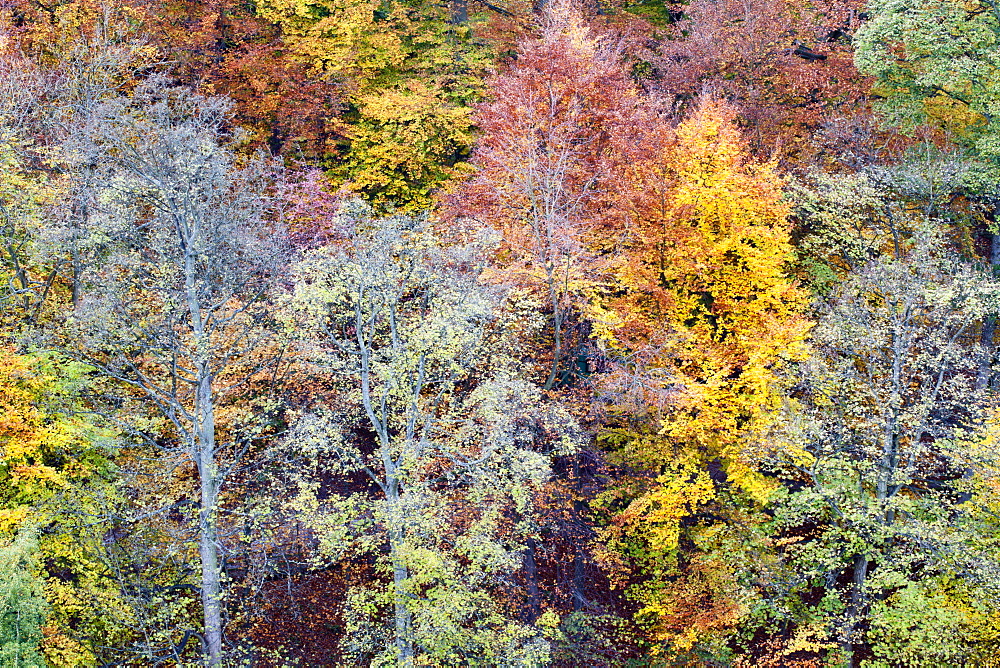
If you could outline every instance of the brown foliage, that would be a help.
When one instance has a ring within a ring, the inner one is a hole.
[[[815,163],[829,154],[821,136],[826,124],[866,112],[867,79],[856,72],[849,39],[860,23],[858,17],[863,4],[854,0],[830,0],[810,6],[791,0],[694,0],[690,5],[676,8],[684,17],[669,28],[648,56],[655,68],[654,87],[688,101],[708,91],[738,106],[745,135],[758,156],[775,156],[788,163]]]

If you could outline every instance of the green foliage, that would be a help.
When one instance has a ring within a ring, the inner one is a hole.
[[[42,580],[39,575],[38,545],[34,528],[24,528],[15,537],[13,543],[0,547],[0,664],[8,668],[42,668],[45,664],[39,652],[39,647],[42,636],[41,628],[45,618],[46,604],[43,594]]]
[[[356,660],[373,656],[374,665],[417,663],[492,665],[509,663],[537,665],[545,662],[550,649],[537,630],[515,618],[503,603],[502,587],[519,565],[525,522],[511,523],[510,516],[530,517],[532,500],[549,475],[549,453],[571,451],[580,431],[566,412],[544,400],[539,389],[515,377],[511,359],[486,347],[492,329],[503,326],[502,295],[478,281],[483,243],[458,243],[436,234],[423,217],[397,216],[375,220],[364,207],[344,210],[349,241],[310,252],[296,267],[296,289],[292,304],[307,331],[323,343],[311,360],[341,392],[338,403],[301,418],[289,441],[296,450],[324,454],[341,474],[364,474],[378,490],[320,502],[314,484],[304,479],[297,504],[310,512],[327,558],[338,560],[353,555],[376,552],[379,571],[391,577],[390,584],[376,593],[352,590],[345,609],[349,627],[341,645]],[[392,633],[372,627],[372,617],[396,624]]]
[[[383,89],[358,96],[358,121],[351,128],[351,147],[343,162],[337,164],[332,171],[349,182],[352,189],[364,195],[369,202],[380,207],[400,206],[405,209],[426,206],[430,203],[433,191],[448,180],[468,170],[468,166],[463,162],[470,152],[472,143],[470,108],[451,104],[440,91],[428,87],[424,81],[413,81],[407,87],[399,89]]]
[[[955,598],[954,589],[943,579],[924,582],[908,582],[883,601],[873,604],[871,625],[872,651],[880,660],[865,662],[867,666],[897,666],[918,667],[961,664],[975,657],[970,652],[973,626],[977,611],[967,607],[967,602]]]
[[[943,152],[928,144],[920,144],[908,152],[900,163],[889,166],[873,166],[848,174],[835,174],[813,171],[791,182],[786,190],[795,224],[796,267],[799,277],[818,294],[827,297],[839,282],[882,256],[899,256],[906,251],[907,240],[930,218],[936,220],[950,243],[968,256],[974,253],[967,238],[976,219],[971,211],[954,205],[970,192],[989,191],[984,182],[989,179],[989,170],[980,162],[968,159],[959,152]]]
[[[920,123],[930,123],[944,128],[955,138],[973,148],[978,155],[991,160],[1000,159],[1000,28],[1000,7],[989,1],[936,0],[874,0],[868,4],[871,17],[855,35],[855,61],[859,70],[876,78],[875,92],[880,99],[877,106],[890,123],[909,129]]]
[[[916,603],[916,595],[941,596],[941,575],[979,588],[978,606],[995,599],[1000,590],[996,557],[976,521],[963,521],[961,476],[995,470],[995,456],[967,445],[984,416],[985,396],[974,386],[978,362],[974,345],[965,334],[992,306],[999,286],[949,253],[936,230],[925,226],[901,241],[901,256],[876,259],[852,274],[833,292],[829,308],[814,329],[814,357],[799,369],[794,399],[789,399],[775,439],[779,445],[773,458],[774,475],[783,480],[786,489],[773,498],[773,529],[795,584],[789,589],[805,599],[818,587],[828,594],[809,613],[798,604],[789,612],[800,621],[825,619],[827,639],[846,644],[868,642],[894,664],[902,656],[911,661],[918,644],[923,657],[944,661],[970,656],[980,642],[955,630],[971,623],[960,609],[970,603],[953,599],[912,619],[931,602]],[[869,621],[871,631],[860,631],[863,621]],[[908,633],[915,646],[901,640]]]

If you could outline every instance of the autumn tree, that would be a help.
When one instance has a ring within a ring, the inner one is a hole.
[[[2,248],[2,274],[5,293],[2,298],[3,324],[9,328],[21,322],[37,322],[58,275],[53,269],[39,266],[37,249],[42,214],[57,196],[57,191],[43,174],[31,169],[26,156],[34,147],[30,137],[37,128],[32,121],[46,86],[42,74],[27,59],[0,53],[0,67],[10,68],[0,78],[0,244]]]
[[[517,59],[490,83],[490,101],[480,104],[475,121],[482,133],[473,158],[478,173],[455,197],[458,211],[500,230],[504,236],[506,274],[516,274],[519,281],[542,290],[551,312],[552,350],[544,389],[551,389],[559,377],[566,354],[565,330],[568,318],[591,290],[597,277],[595,251],[591,242],[596,235],[602,199],[610,185],[610,167],[616,126],[633,122],[640,99],[623,69],[621,44],[590,29],[580,12],[569,3],[556,3],[546,10],[541,36],[519,42]]]
[[[529,516],[532,497],[548,476],[550,452],[569,452],[579,439],[579,429],[565,412],[543,400],[539,389],[518,378],[511,359],[485,346],[490,330],[500,325],[501,294],[478,281],[483,254],[477,243],[463,244],[436,236],[423,217],[372,218],[363,212],[355,213],[345,243],[312,250],[296,267],[295,309],[316,340],[315,362],[342,391],[343,400],[303,418],[291,439],[295,449],[320,449],[333,457],[339,474],[363,474],[374,488],[315,505],[323,550],[335,556],[385,547],[384,560],[391,579],[387,595],[365,588],[352,592],[347,608],[349,623],[344,645],[370,647],[377,660],[408,667],[426,662],[545,663],[549,646],[538,630],[520,622],[504,606],[501,588],[519,564],[523,526],[510,524],[512,516]],[[361,613],[387,604],[392,622],[386,637]]]
[[[489,64],[487,45],[476,39],[468,25],[452,22],[447,5],[404,1],[382,3],[365,0],[345,2],[300,2],[296,0],[269,0],[258,7],[261,16],[280,25],[288,49],[316,74],[344,81],[349,106],[345,115],[348,148],[332,166],[336,176],[377,206],[411,208],[429,205],[431,192],[462,173],[472,144],[469,103],[478,98],[482,88],[482,76]]]
[[[805,297],[784,273],[791,256],[787,210],[773,167],[749,162],[730,107],[708,100],[676,129],[676,137],[655,159],[629,166],[631,188],[624,193],[622,208],[629,214],[630,237],[613,268],[620,289],[602,300],[594,332],[619,368],[604,379],[610,419],[602,439],[634,474],[605,494],[602,504],[615,512],[606,537],[612,552],[619,550],[657,575],[637,593],[657,641],[679,638],[668,621],[673,607],[670,583],[657,580],[672,575],[682,529],[681,521],[724,492],[762,503],[775,487],[758,472],[761,438],[782,398],[781,369],[804,356],[803,340],[810,326],[803,315]],[[679,636],[689,649],[698,632],[682,628]]]
[[[997,283],[952,255],[934,228],[924,228],[902,241],[900,253],[872,260],[837,287],[811,338],[815,354],[797,373],[797,383],[780,424],[778,442],[783,444],[773,461],[787,488],[776,499],[776,529],[789,538],[782,552],[793,565],[799,596],[810,586],[823,589],[823,599],[811,612],[827,625],[826,638],[837,641],[848,661],[856,649],[867,644],[889,661],[918,656],[943,661],[971,660],[982,649],[968,629],[947,631],[965,636],[916,646],[881,644],[878,634],[905,622],[930,638],[936,625],[957,624],[963,607],[987,605],[997,594],[997,566],[987,537],[972,519],[968,480],[996,467],[991,455],[972,445],[987,405],[985,393],[976,387],[976,327],[996,299]],[[955,602],[932,601],[946,580],[955,582]],[[962,602],[964,581],[983,596],[980,603]],[[816,528],[792,539],[803,524]],[[919,601],[936,612],[919,613]]]
[[[67,323],[67,350],[105,376],[138,393],[166,424],[165,442],[152,441],[170,454],[187,458],[198,473],[197,537],[207,664],[219,665],[223,659],[223,585],[220,570],[224,547],[220,531],[220,493],[234,465],[249,448],[264,416],[222,421],[224,406],[260,371],[274,363],[274,354],[260,354],[271,340],[269,310],[264,300],[283,268],[283,235],[269,220],[268,169],[259,162],[240,167],[226,144],[227,102],[168,87],[154,78],[130,100],[109,100],[91,138],[91,156],[102,165],[106,187],[91,205],[99,208],[102,228],[111,242],[100,268],[88,277],[86,295]],[[143,434],[145,421],[133,422],[134,433]]]
[[[170,74],[180,83],[194,87],[205,95],[224,95],[233,100],[233,120],[247,132],[246,145],[253,150],[264,148],[292,159],[318,165],[338,149],[338,142],[344,141],[341,115],[344,95],[340,83],[323,73],[311,71],[307,63],[301,61],[285,41],[278,26],[258,16],[255,7],[227,0],[213,3],[178,0],[133,0],[126,3],[149,43],[170,63]]]
[[[653,26],[646,26],[644,47],[636,51],[637,73],[644,75],[644,85],[672,98],[687,111],[695,106],[700,95],[709,91],[740,109],[740,124],[754,156],[779,159],[783,167],[794,168],[817,163],[833,165],[874,148],[862,145],[856,134],[872,126],[866,105],[867,83],[853,65],[851,39],[860,25],[865,3],[854,0],[838,0],[806,4],[784,0],[755,0],[751,2],[696,0],[691,2],[639,3],[625,9],[647,17]],[[850,144],[843,144],[840,136],[845,135]]]

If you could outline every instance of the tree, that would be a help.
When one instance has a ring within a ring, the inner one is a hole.
[[[589,28],[578,10],[568,3],[557,3],[547,8],[541,36],[518,42],[518,58],[489,84],[491,100],[480,105],[475,120],[482,133],[472,160],[479,171],[455,198],[457,210],[503,232],[508,274],[516,270],[529,285],[537,285],[544,293],[552,314],[552,357],[544,389],[551,389],[559,377],[566,353],[565,328],[571,313],[595,282],[597,228],[603,199],[610,186],[612,157],[616,128],[636,121],[639,98],[622,65],[622,44]]]
[[[42,214],[58,197],[58,188],[47,182],[44,176],[27,168],[25,161],[19,154],[19,143],[16,137],[7,142],[0,138],[0,231],[0,245],[2,249],[2,269],[0,273],[6,292],[0,299],[3,324],[9,328],[24,324],[34,324],[43,317],[50,297],[57,289],[58,270],[40,266],[38,249]],[[15,130],[9,126],[3,129]]]
[[[33,529],[26,528],[17,534],[12,544],[0,547],[0,625],[0,658],[5,666],[13,668],[41,668],[43,661],[38,651],[42,636],[41,627],[44,621],[46,604],[42,594],[42,584],[38,575],[39,566],[37,553],[38,547]]]
[[[951,138],[971,151],[972,157],[985,163],[978,178],[968,179],[969,190],[992,205],[994,222],[989,226],[990,248],[986,254],[995,274],[1000,272],[1000,237],[994,228],[1000,213],[1000,190],[997,170],[1000,165],[1000,124],[997,119],[1000,107],[1000,58],[998,51],[1000,28],[1000,9],[991,2],[962,3],[948,0],[872,2],[872,19],[858,32],[855,59],[859,70],[876,78],[873,90],[878,96],[876,107],[888,123],[909,132],[924,123],[945,130]],[[993,365],[997,313],[984,320],[980,333],[984,372],[980,373],[981,383],[988,383],[991,375],[985,368]]]
[[[675,581],[682,539],[708,502],[729,500],[720,512],[743,525],[775,487],[759,473],[760,443],[783,396],[782,369],[805,356],[804,340],[810,325],[804,314],[805,296],[784,273],[791,256],[786,206],[772,166],[749,163],[730,107],[708,100],[677,128],[675,137],[656,157],[627,166],[618,209],[628,222],[629,235],[612,267],[616,288],[601,299],[593,331],[618,370],[602,379],[608,417],[601,437],[625,473],[600,499],[611,518],[604,535],[607,561],[637,575],[647,573],[632,590],[643,606],[640,612],[655,641],[689,649],[700,632],[733,625],[737,618],[719,583],[729,576],[710,564],[690,582]],[[677,620],[676,609],[694,612],[705,606],[702,596],[711,598],[714,619],[696,623]]]
[[[695,0],[691,2],[663,3],[669,13],[667,25],[658,26],[657,39],[640,56],[650,64],[649,86],[677,99],[686,109],[695,107],[701,94],[708,90],[740,109],[740,125],[754,156],[779,158],[784,168],[845,159],[847,153],[860,150],[855,136],[853,145],[831,150],[832,129],[846,123],[864,127],[867,118],[866,97],[869,87],[852,62],[851,37],[859,27],[864,3],[857,0],[839,0],[818,5],[784,0],[754,0],[750,3],[731,0]]]
[[[481,94],[483,74],[489,66],[488,50],[467,26],[452,22],[448,5],[405,0],[383,3],[372,0],[326,1],[268,0],[258,7],[261,16],[281,26],[286,45],[312,71],[347,82],[349,108],[345,116],[349,145],[334,174],[381,209],[416,209],[430,204],[430,193],[462,173],[472,142],[469,104]]]
[[[346,243],[313,250],[296,267],[295,309],[319,345],[314,361],[343,391],[341,403],[302,420],[292,441],[295,448],[318,448],[333,455],[339,473],[362,473],[375,487],[335,501],[322,524],[328,551],[340,555],[374,540],[387,548],[386,562],[392,581],[387,598],[359,589],[348,604],[348,610],[375,608],[382,599],[390,605],[392,622],[388,655],[378,648],[378,629],[355,627],[345,640],[362,631],[376,636],[361,645],[374,646],[380,660],[410,666],[422,662],[543,663],[548,650],[538,631],[517,622],[503,604],[502,583],[520,560],[520,527],[510,525],[511,515],[530,515],[529,502],[549,473],[549,453],[573,449],[579,430],[566,413],[544,402],[538,389],[518,378],[504,351],[492,351],[485,345],[497,321],[501,295],[479,282],[481,256],[476,244],[458,244],[436,236],[424,218],[397,216],[376,221],[361,211],[350,224]]]
[[[223,486],[241,456],[249,450],[267,412],[222,420],[228,406],[257,375],[272,367],[278,355],[271,346],[271,311],[265,300],[283,270],[285,236],[269,216],[268,169],[258,161],[241,168],[226,144],[227,102],[168,87],[156,77],[137,90],[132,100],[109,100],[92,137],[91,154],[102,166],[106,187],[91,205],[97,209],[110,246],[99,269],[88,278],[86,295],[68,321],[67,350],[101,374],[133,389],[168,426],[162,441],[152,436],[141,417],[132,422],[132,431],[175,456],[184,456],[196,469],[198,481],[197,539],[201,564],[200,581],[207,665],[219,665],[223,658],[222,535],[220,513]]]
[[[879,645],[877,634],[904,623],[932,635],[953,622],[963,606],[993,605],[1000,584],[998,566],[969,495],[967,481],[996,469],[991,454],[971,445],[987,406],[985,394],[976,388],[976,325],[993,306],[998,285],[948,253],[935,229],[925,227],[901,243],[901,255],[874,259],[838,286],[813,335],[814,356],[797,373],[798,381],[780,424],[777,442],[786,444],[771,459],[786,489],[775,497],[776,530],[787,539],[783,551],[795,575],[793,591],[803,596],[809,587],[822,587],[824,597],[817,605],[848,659],[864,637],[882,652],[892,645]],[[975,657],[976,641],[951,643],[941,637],[933,644],[889,650],[884,658],[893,662],[918,650],[921,660],[954,661]],[[959,600],[933,602],[934,595],[946,583]],[[980,603],[968,603],[968,587],[980,589]],[[916,612],[921,605],[935,611]]]
[[[730,107],[707,101],[676,130],[676,142],[664,148],[659,158],[629,167],[631,186],[621,204],[633,227],[629,244],[616,261],[613,271],[624,291],[602,304],[604,319],[594,330],[611,350],[637,351],[647,346],[655,351],[649,364],[659,366],[674,389],[660,434],[681,447],[694,446],[713,456],[721,456],[737,481],[744,464],[744,437],[766,422],[769,409],[780,395],[778,367],[803,355],[802,341],[810,325],[803,315],[804,296],[784,274],[791,252],[786,208],[778,179],[770,166],[748,163]]]
[[[870,4],[871,19],[862,26],[856,37],[855,60],[860,70],[875,77],[874,91],[878,96],[877,107],[889,123],[908,129],[926,122],[945,127],[955,138],[971,147],[977,155],[989,160],[1000,158],[1000,137],[997,116],[1000,111],[1000,56],[997,48],[1000,29],[1000,10],[991,2],[956,2],[952,0],[886,0]]]

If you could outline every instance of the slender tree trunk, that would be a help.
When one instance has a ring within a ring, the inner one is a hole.
[[[396,554],[397,550],[393,549],[394,607],[396,642],[398,657],[398,665],[402,668],[409,668],[413,666],[414,653],[412,639],[412,613],[406,605],[405,596],[405,584],[408,578],[408,570]]]
[[[538,580],[536,554],[537,556],[537,543],[534,538],[528,538],[526,546],[523,555],[526,583],[528,594],[528,607],[527,622],[532,623],[539,618],[541,605],[540,592]]]
[[[562,330],[564,315],[561,304],[558,282],[554,268],[550,262],[546,267],[548,284],[550,295],[550,300],[553,310],[554,343],[553,348],[553,359],[548,377],[544,386],[544,390],[550,390],[554,385],[558,372],[562,355]]]
[[[210,359],[211,340],[207,333],[198,290],[198,275],[196,263],[196,242],[199,232],[197,225],[182,232],[181,246],[184,250],[185,291],[192,336],[195,346],[195,365],[197,370],[193,427],[195,451],[192,455],[198,465],[201,493],[201,504],[199,514],[199,549],[202,565],[202,596],[206,658],[206,666],[213,668],[222,665],[223,649],[222,596],[220,546],[217,523],[218,500],[221,483],[216,458],[213,376]]]
[[[576,542],[573,564],[574,568],[572,584],[572,590],[573,610],[578,612],[583,610],[586,602],[585,591],[585,569],[583,540],[581,536]],[[578,452],[574,457],[573,467],[574,485],[576,492],[573,502],[574,520],[578,526],[583,526],[583,513],[585,509],[583,498],[584,489],[581,473],[581,456]]]
[[[584,563],[582,547],[577,546],[574,558],[573,591],[572,592],[573,608],[575,612],[583,611],[586,600],[584,594]]]
[[[850,604],[848,610],[847,620],[840,643],[841,649],[844,654],[849,666],[855,666],[854,656],[854,649],[852,637],[855,628],[863,612],[863,587],[868,573],[869,561],[866,555],[856,555],[855,561]]]
[[[404,549],[405,531],[401,514],[401,501],[397,481],[390,477],[386,489],[386,496],[389,526],[390,554],[393,571],[394,617],[395,627],[395,642],[397,650],[397,665],[401,668],[412,668],[414,659],[414,652],[412,636],[412,613],[406,603],[406,583],[409,577],[408,570],[401,555]]]
[[[222,627],[222,606],[221,597],[222,589],[220,573],[221,569],[214,509],[203,509],[200,514],[200,553],[202,565],[202,600],[204,612],[204,625],[206,648],[206,665],[210,667],[221,666],[223,650]],[[217,491],[211,483],[203,480],[202,491],[202,503],[211,503],[213,508],[217,500]]]
[[[206,651],[206,665],[210,667],[221,666],[223,651],[222,592],[218,529],[216,521],[219,490],[218,467],[215,459],[214,406],[211,383],[211,375],[203,364],[197,395],[196,451],[201,491],[201,503],[199,515],[199,547],[202,569],[202,597]]]
[[[80,280],[81,276],[79,255],[78,254],[76,241],[74,240],[71,247],[71,269],[72,273],[71,282],[71,301],[74,309],[78,308],[81,296],[80,287]]]

